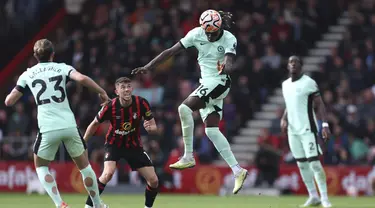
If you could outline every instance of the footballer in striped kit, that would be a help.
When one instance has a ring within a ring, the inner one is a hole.
[[[106,185],[111,179],[117,167],[117,161],[123,158],[128,162],[133,171],[138,171],[144,177],[147,182],[145,193],[145,208],[151,208],[157,195],[158,183],[158,178],[155,172],[152,162],[150,158],[143,148],[140,136],[140,127],[143,120],[145,129],[150,133],[155,132],[157,127],[148,102],[146,99],[139,96],[132,95],[133,88],[130,79],[126,77],[122,77],[116,80],[115,85],[117,97],[113,99],[103,106],[92,122],[88,127],[84,136],[86,142],[95,133],[100,124],[105,121],[110,121],[110,126],[105,139],[104,170],[98,180],[100,194],[103,192]],[[86,202],[86,208],[91,208],[93,204],[89,196]]]

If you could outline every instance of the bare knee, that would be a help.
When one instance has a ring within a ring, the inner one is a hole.
[[[113,172],[105,172],[100,176],[99,180],[103,183],[106,184],[111,180],[113,176]]]
[[[216,112],[212,112],[214,113],[209,114],[205,120],[204,122],[207,128],[208,127],[218,127],[219,125],[220,119],[220,115]]]
[[[79,169],[81,170],[85,168],[89,165],[88,154],[87,156],[87,151],[84,152],[84,153],[77,157],[73,158],[74,161]]]
[[[179,113],[180,111],[180,107],[184,105],[191,109],[191,111],[196,111],[205,107],[206,105],[204,101],[200,98],[196,96],[190,96],[184,100],[182,104],[184,104],[179,106]]]
[[[158,178],[155,174],[154,176],[150,177],[147,182],[148,182],[149,186],[153,188],[157,188],[158,186],[158,181],[159,183]]]
[[[46,160],[41,158],[35,154],[34,155],[34,163],[35,167],[39,167],[46,166],[48,167],[50,163],[50,161]]]

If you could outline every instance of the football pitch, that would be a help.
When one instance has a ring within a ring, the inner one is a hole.
[[[225,196],[225,197],[201,195],[170,195],[160,194],[157,198],[153,208],[237,208],[296,208],[306,200],[306,196],[286,196],[276,197],[254,196]],[[53,208],[55,207],[50,199],[47,195],[33,195],[0,193],[0,208]],[[107,194],[102,197],[105,202],[112,208],[144,208],[144,195],[123,195]],[[356,198],[344,197],[330,197],[331,201],[335,208],[375,208],[375,197],[360,197]],[[86,197],[85,195],[75,194],[63,194],[62,197],[68,203],[71,208],[83,208]]]

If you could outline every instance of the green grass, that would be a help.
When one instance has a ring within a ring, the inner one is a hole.
[[[248,196],[232,196],[226,197],[195,195],[165,195],[161,194],[157,197],[154,208],[296,208],[305,201],[306,197],[304,196],[284,196],[280,197]],[[0,208],[53,208],[54,206],[50,198],[46,195],[42,196],[38,195],[12,194],[6,194],[0,193]],[[124,195],[104,194],[102,198],[111,208],[144,208],[144,195]],[[367,197],[352,198],[346,197],[330,197],[331,201],[336,208],[371,208],[375,207],[375,198]],[[77,195],[63,194],[63,199],[69,204],[71,208],[83,208],[86,199],[85,195],[75,194]]]

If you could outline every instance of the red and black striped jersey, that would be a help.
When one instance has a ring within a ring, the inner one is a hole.
[[[148,101],[142,97],[132,95],[132,104],[127,107],[122,107],[120,103],[119,98],[115,98],[111,100],[111,102],[104,106],[102,108],[99,112],[96,117],[99,122],[110,121],[110,126],[107,133],[106,138],[106,143],[111,144],[117,144],[118,147],[124,146],[127,148],[142,148],[142,143],[140,137],[140,127],[142,119],[149,120],[153,119],[153,116]]]

